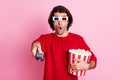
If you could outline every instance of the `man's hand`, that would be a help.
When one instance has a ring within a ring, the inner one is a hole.
[[[77,59],[75,61],[76,63],[69,64],[71,65],[69,66],[70,68],[75,70],[76,71],[85,70],[89,70],[95,67],[95,62],[93,61],[89,61],[91,62],[87,63],[84,61]]]
[[[42,51],[40,42],[34,42],[32,45],[31,50],[32,56],[35,57],[37,51],[40,53],[44,53]]]
[[[77,63],[74,63],[70,64],[70,68],[76,71],[84,70],[88,70],[90,65],[91,64],[89,64],[84,61],[78,59],[74,61]]]

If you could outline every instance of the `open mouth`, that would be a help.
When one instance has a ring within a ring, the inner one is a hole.
[[[62,27],[58,27],[58,30],[62,30]]]
[[[63,28],[59,27],[60,30]]]

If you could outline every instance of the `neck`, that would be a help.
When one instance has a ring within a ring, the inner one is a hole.
[[[55,33],[58,37],[64,37],[68,36],[68,32],[63,33],[65,34],[61,34]]]

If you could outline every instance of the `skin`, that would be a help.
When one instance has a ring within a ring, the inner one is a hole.
[[[53,22],[54,27],[55,31],[55,34],[60,37],[64,37],[68,35],[67,27],[68,23],[67,21],[61,20],[59,21],[57,21]],[[65,13],[61,13],[57,12],[53,14],[55,15],[53,16],[60,16],[64,17],[68,15]]]
[[[54,21],[53,23],[55,31],[54,33],[59,37],[64,37],[68,35],[67,27],[68,23],[68,21],[65,21],[62,20],[58,21]],[[70,64],[69,65],[70,68],[76,70],[74,71],[84,70],[88,70],[94,68],[95,64],[95,62],[93,61],[88,62],[90,63],[83,62],[85,61],[81,61],[78,59],[74,61],[78,61],[76,62],[78,63]],[[34,42],[31,49],[32,54],[35,58],[36,51],[38,50],[39,52],[44,54],[41,49],[41,45],[40,42]],[[53,14],[55,15],[53,16],[67,16],[67,14],[65,13],[61,13],[57,12]]]

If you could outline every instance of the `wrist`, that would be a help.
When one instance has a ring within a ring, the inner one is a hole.
[[[90,64],[88,62],[86,69],[87,70],[91,69],[90,68]]]

